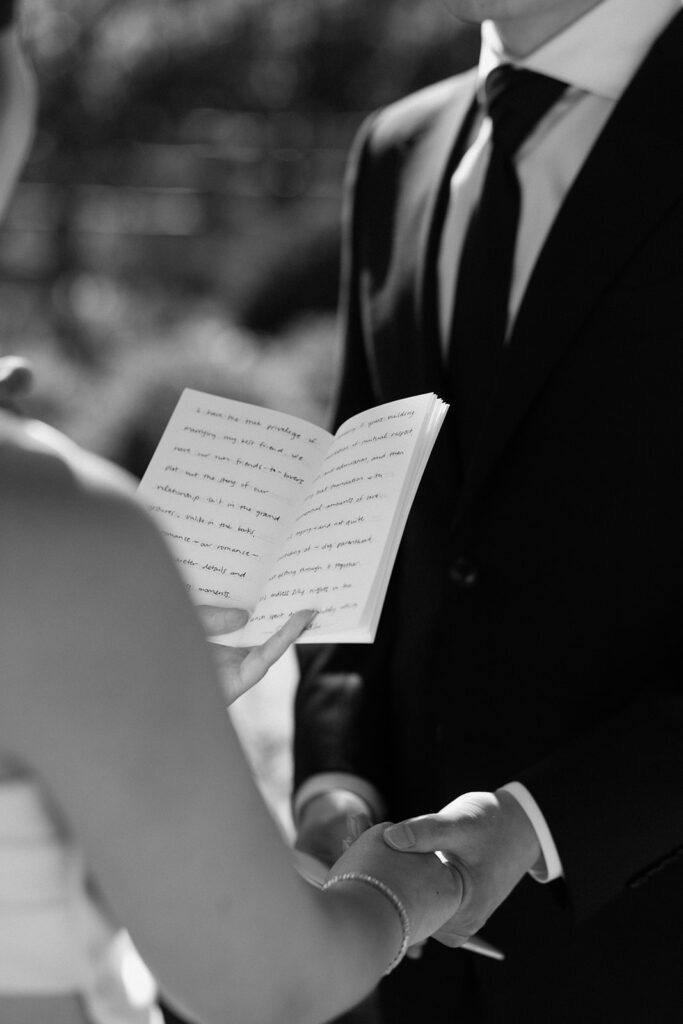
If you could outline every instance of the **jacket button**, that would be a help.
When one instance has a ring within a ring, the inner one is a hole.
[[[476,566],[466,557],[458,556],[452,563],[449,569],[449,577],[454,584],[462,589],[471,589],[477,585],[479,577]]]

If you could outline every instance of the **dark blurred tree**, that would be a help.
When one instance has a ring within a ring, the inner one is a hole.
[[[22,31],[39,78],[40,105],[36,142],[26,177],[51,182],[51,257],[48,261],[50,318],[64,353],[87,365],[97,362],[97,353],[73,303],[74,288],[83,266],[77,227],[81,210],[78,184],[117,182],[124,154],[115,147],[120,135],[118,113],[123,110],[136,128],[136,138],[152,137],[166,126],[173,130],[172,109],[161,103],[145,123],[129,116],[139,108],[133,85],[138,66],[166,66],[175,50],[227,31],[243,5],[241,0],[84,0],[24,0],[21,9]],[[191,93],[186,91],[186,102],[191,105]]]
[[[93,362],[94,354],[86,333],[72,307],[70,290],[81,263],[73,228],[78,216],[78,204],[72,185],[78,180],[100,135],[101,120],[92,108],[87,87],[87,68],[102,25],[115,4],[114,0],[95,0],[89,4],[66,0],[52,4],[36,0],[29,0],[22,9],[24,31],[38,74],[40,85],[40,105],[37,144],[34,151],[33,164],[48,163],[50,180],[54,186],[52,197],[52,241],[51,278],[52,322],[65,353],[85,363]]]
[[[112,127],[121,134],[134,136],[142,129],[158,138],[169,135],[188,112],[197,107],[258,112],[298,111],[319,116],[372,109],[420,86],[466,67],[476,58],[477,36],[454,20],[437,0],[253,0],[235,7],[232,18],[215,31],[189,33],[147,50],[113,86],[109,99]]]
[[[476,38],[456,23],[439,0],[23,0],[23,24],[40,80],[41,105],[38,133],[29,175],[54,184],[51,275],[53,316],[64,351],[86,363],[96,356],[72,301],[73,285],[81,268],[78,184],[124,184],[131,153],[141,141],[171,144],[188,142],[244,143],[260,124],[258,144],[275,153],[262,177],[275,202],[298,195],[305,186],[307,169],[301,154],[331,120],[348,114],[348,140],[363,112],[470,64],[476,57]],[[299,284],[310,280],[307,269],[321,249],[328,255],[334,248],[313,232],[310,254],[303,254]],[[332,294],[334,280],[318,276],[317,296]],[[287,296],[301,294],[292,271]],[[273,273],[273,259],[264,261],[266,271]]]
[[[465,67],[476,57],[476,36],[457,23],[438,0],[24,0],[25,33],[39,73],[42,100],[40,122],[43,157],[76,150],[96,156],[98,145],[126,139],[173,140],[188,114],[199,108],[266,113],[291,110],[319,116],[374,108],[406,92]]]

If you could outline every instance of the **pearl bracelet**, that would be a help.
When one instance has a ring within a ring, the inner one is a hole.
[[[371,886],[384,895],[391,903],[397,912],[400,920],[402,931],[402,939],[400,947],[384,974],[389,974],[402,960],[410,944],[410,924],[408,915],[404,904],[395,892],[383,882],[371,875],[359,872],[349,872],[333,876],[326,881],[321,888],[324,891],[341,882],[352,881],[362,882]]]

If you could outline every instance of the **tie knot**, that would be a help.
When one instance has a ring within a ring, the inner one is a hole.
[[[541,74],[509,65],[500,65],[490,72],[485,81],[486,110],[493,122],[493,143],[512,156],[542,117],[556,101],[566,88],[565,83]]]

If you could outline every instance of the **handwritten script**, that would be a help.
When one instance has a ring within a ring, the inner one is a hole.
[[[446,410],[435,396],[420,396],[378,407],[349,419],[334,436],[307,422],[266,409],[189,390],[184,391],[139,488],[143,499],[157,516],[196,603],[246,607],[253,612],[249,624],[229,642],[261,643],[296,610],[313,607],[318,613],[309,634],[312,641],[362,626],[371,602],[384,592],[393,557],[416,483],[426,424],[435,401]]]

